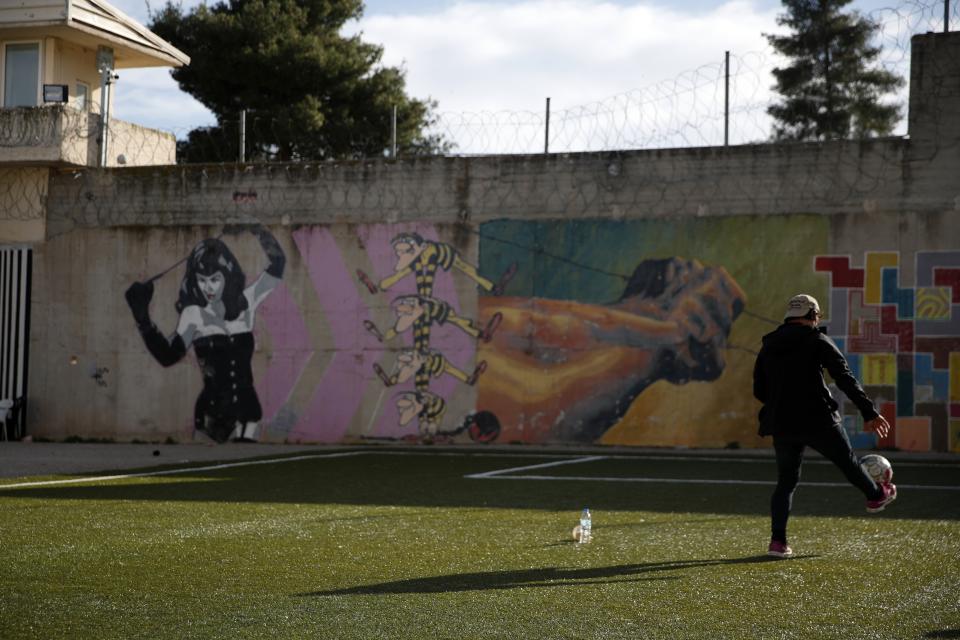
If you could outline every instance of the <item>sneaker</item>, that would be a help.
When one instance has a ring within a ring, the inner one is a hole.
[[[883,493],[881,498],[867,501],[866,510],[871,513],[883,511],[887,505],[895,500],[897,496],[897,490],[895,484],[887,482],[879,485]]]
[[[772,539],[768,547],[767,555],[769,556],[781,558],[788,558],[793,556],[793,550],[786,543],[773,540]]]

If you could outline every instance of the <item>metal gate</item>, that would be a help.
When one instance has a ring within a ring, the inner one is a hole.
[[[26,410],[30,312],[30,299],[32,268],[32,249],[21,247],[0,247],[0,439],[18,439],[24,435]]]

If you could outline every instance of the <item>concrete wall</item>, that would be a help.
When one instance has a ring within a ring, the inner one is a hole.
[[[29,243],[43,243],[45,236],[45,208],[49,170],[44,167],[16,168],[0,168],[0,243],[12,244]]]
[[[70,105],[30,108],[0,109],[0,166],[46,165],[90,167],[99,165],[99,137],[100,116],[89,110],[78,110]],[[174,135],[112,118],[110,122],[107,167],[114,167],[123,165],[136,166],[168,165],[175,162],[176,142]]]
[[[57,52],[53,77],[47,81],[56,84],[65,84],[69,87],[70,105],[76,105],[76,82],[82,82],[88,85],[89,91],[85,108],[96,113],[100,113],[101,97],[101,79],[96,67],[96,50],[58,39],[57,44]]]
[[[429,437],[455,441],[609,443],[637,445],[759,446],[749,380],[760,337],[778,323],[786,298],[802,290],[820,298],[834,337],[896,430],[880,444],[848,406],[846,426],[858,446],[884,445],[917,450],[960,450],[960,126],[960,53],[960,34],[929,34],[915,39],[910,137],[868,141],[539,156],[423,159],[311,165],[156,167],[52,173],[47,198],[47,242],[35,248],[30,421],[34,435],[186,440],[200,427],[214,433],[226,422],[257,422],[261,440],[331,442]],[[180,294],[182,286],[199,281],[187,267],[205,254],[242,269],[248,308],[226,319]],[[147,349],[123,296],[128,286],[155,278],[149,316],[163,334],[191,336],[185,357],[165,369]],[[245,348],[208,337],[224,329],[234,336],[253,333]],[[407,250],[423,249],[419,274],[402,271]],[[286,266],[278,279],[277,258],[282,252]]]

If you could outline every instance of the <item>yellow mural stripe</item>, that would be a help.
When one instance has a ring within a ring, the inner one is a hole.
[[[899,254],[896,252],[867,252],[866,256],[865,279],[865,304],[880,304],[882,301],[882,269],[886,267],[894,267],[898,266],[899,260]]]
[[[951,312],[951,296],[952,290],[948,287],[919,287],[916,291],[915,316],[920,319],[941,320],[949,320]]]
[[[960,403],[960,352],[953,352],[949,354],[949,401],[952,403]]]
[[[960,453],[960,419],[952,419],[950,422],[950,441],[949,446],[951,452]]]
[[[897,368],[895,354],[864,354],[862,362],[862,368],[864,384],[874,386],[894,386],[896,382]]]

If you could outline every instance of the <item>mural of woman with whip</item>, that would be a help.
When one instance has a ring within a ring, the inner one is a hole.
[[[192,345],[203,374],[203,388],[195,404],[194,427],[220,443],[231,439],[242,441],[257,441],[262,409],[254,387],[251,363],[254,349],[253,329],[256,309],[282,279],[286,260],[284,252],[272,234],[260,224],[245,227],[229,226],[224,228],[224,234],[234,234],[245,228],[256,236],[269,261],[268,266],[253,283],[245,287],[245,276],[235,256],[220,238],[208,238],[197,244],[186,259],[186,266],[175,307],[180,315],[176,331],[168,337],[164,336],[150,318],[149,307],[153,294],[153,282],[177,265],[143,282],[134,282],[124,294],[148,351],[165,368],[180,361]]]

